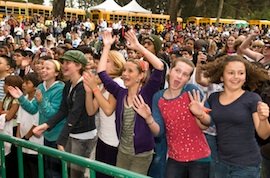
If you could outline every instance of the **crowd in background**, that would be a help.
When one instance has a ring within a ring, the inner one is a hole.
[[[270,69],[270,32],[268,28],[224,26],[207,25],[203,26],[175,24],[169,21],[163,24],[144,24],[138,22],[134,25],[126,24],[123,20],[109,23],[102,19],[97,23],[87,19],[80,21],[76,18],[66,19],[37,16],[30,20],[18,21],[10,15],[0,21],[0,132],[11,135],[67,152],[93,159],[156,178],[171,177],[195,178],[199,176],[203,178],[254,177],[270,178],[270,126],[269,121],[270,87],[269,83]],[[25,177],[37,177],[37,153],[32,150],[23,149]],[[45,178],[61,177],[61,161],[55,158],[44,156]],[[17,162],[16,148],[12,145],[5,143],[7,177],[17,177],[13,164]],[[69,175],[75,178],[84,177],[84,168],[70,164]],[[97,172],[97,177],[110,177]]]

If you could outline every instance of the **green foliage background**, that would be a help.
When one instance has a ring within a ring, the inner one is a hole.
[[[270,9],[269,11],[270,4],[270,0],[224,0],[224,4],[222,13],[221,18],[228,18],[247,19],[245,20],[254,19],[266,19],[270,20]],[[219,3],[219,0],[177,0],[181,2],[180,3],[179,8],[178,15],[185,19],[190,16],[216,17]],[[173,3],[173,0],[137,0],[138,3],[145,8],[152,10],[153,13],[157,13],[164,12],[166,15],[168,12],[169,3]],[[103,2],[105,0],[77,0],[80,4],[80,8],[85,9]],[[132,0],[115,0],[119,5],[124,6]],[[42,4],[44,0],[28,0],[28,2]],[[66,4],[72,4],[75,0],[66,0]],[[24,2],[27,0],[10,0],[13,1],[20,2]]]

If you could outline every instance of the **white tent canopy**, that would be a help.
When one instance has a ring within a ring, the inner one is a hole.
[[[90,10],[97,10],[95,9],[110,11],[121,11],[122,9],[123,8],[119,5],[113,0],[107,0],[102,3],[96,6],[91,7]]]
[[[132,0],[131,2],[124,6],[123,6],[121,10],[124,11],[132,12],[141,13],[153,13],[150,11],[145,9],[138,4],[136,0]]]

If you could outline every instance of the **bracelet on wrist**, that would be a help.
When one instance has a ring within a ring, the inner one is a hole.
[[[95,93],[99,91],[100,91],[98,87],[94,87],[96,88],[92,89],[92,92]]]

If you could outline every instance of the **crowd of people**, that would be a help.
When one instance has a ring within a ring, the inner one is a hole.
[[[99,161],[156,178],[260,178],[270,178],[270,131],[269,116],[270,94],[270,31],[266,28],[223,26],[217,27],[211,25],[199,26],[188,24],[185,28],[180,24],[174,24],[169,21],[163,24],[142,24],[138,22],[134,25],[127,24],[123,21],[109,23],[103,20],[96,24],[89,19],[82,21],[74,18],[67,19],[37,17],[31,20],[16,21],[12,16],[6,16],[0,24],[0,132],[63,151]],[[30,178],[38,177],[37,151],[23,149],[25,177]],[[44,172],[46,178],[62,178],[61,160],[48,156],[44,156]],[[18,177],[13,164],[17,162],[16,146],[5,143],[7,177]],[[69,176],[73,178],[85,178],[85,169],[72,163],[69,167]],[[98,172],[96,176],[100,178],[109,178],[110,176]]]

